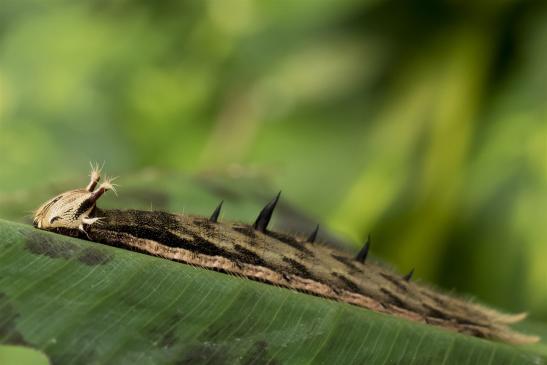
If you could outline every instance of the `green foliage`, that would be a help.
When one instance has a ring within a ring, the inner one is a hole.
[[[42,353],[34,349],[29,348],[24,346],[4,345],[0,345],[0,363],[4,365],[49,365],[50,363],[47,357]]]
[[[356,307],[154,257],[37,230],[28,226],[0,220],[0,342],[34,347],[46,354],[52,363],[179,364],[262,364],[301,363],[433,364],[541,364],[547,359],[538,353],[542,345],[532,346],[527,349],[478,339],[376,313]],[[5,355],[5,348],[0,346],[0,356]]]

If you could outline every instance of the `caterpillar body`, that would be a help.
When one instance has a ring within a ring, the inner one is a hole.
[[[317,229],[308,237],[297,237],[269,230],[268,225],[279,198],[279,194],[262,209],[253,225],[219,221],[222,201],[210,217],[152,211],[128,210],[101,210],[95,203],[107,191],[116,189],[111,179],[106,179],[96,190],[100,177],[100,170],[96,165],[92,170],[87,188],[67,191],[49,200],[36,210],[33,223],[35,227],[84,238],[101,243],[240,276],[355,305],[371,310],[437,326],[469,335],[516,344],[538,342],[539,338],[514,331],[508,326],[525,318],[526,314],[505,314],[487,307],[446,294],[411,280],[412,271],[404,277],[368,258],[370,241],[355,255],[329,246],[316,243]]]

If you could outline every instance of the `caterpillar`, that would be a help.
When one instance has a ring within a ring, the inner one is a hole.
[[[219,204],[210,217],[154,211],[128,210],[101,210],[96,203],[109,189],[116,193],[114,179],[107,178],[96,188],[101,178],[101,168],[93,165],[88,185],[84,188],[67,191],[45,202],[34,213],[33,225],[38,228],[53,231],[180,262],[239,276],[354,305],[379,312],[440,327],[468,335],[515,344],[533,343],[539,341],[539,337],[513,331],[508,325],[525,319],[526,313],[506,314],[479,304],[446,294],[412,280],[413,270],[403,277],[389,268],[367,257],[371,246],[370,238],[356,255],[316,242],[319,226],[307,237],[299,237],[267,229],[280,196],[280,193],[263,208],[253,224],[219,221],[223,202]]]

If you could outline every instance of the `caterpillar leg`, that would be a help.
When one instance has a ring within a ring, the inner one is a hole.
[[[86,235],[89,240],[91,240],[91,238],[87,232],[84,227],[84,223],[83,222],[78,226],[78,230],[82,232]]]
[[[82,217],[82,224],[89,225],[93,224],[102,219],[101,217],[97,217],[93,218],[84,217],[83,219]]]
[[[83,217],[79,226],[78,225],[78,229],[86,235],[89,240],[91,240],[91,238],[85,228],[87,226],[89,226],[101,220],[103,218],[99,217],[91,218],[87,217]]]

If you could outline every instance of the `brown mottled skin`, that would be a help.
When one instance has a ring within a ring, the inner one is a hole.
[[[322,244],[310,243],[304,239],[267,230],[263,233],[246,224],[231,222],[213,222],[204,217],[169,213],[159,211],[119,210],[101,210],[96,207],[89,213],[89,217],[100,217],[100,221],[90,225],[83,231],[73,227],[41,227],[66,234],[87,238],[93,241],[137,251],[171,260],[237,275],[323,297],[357,305],[368,309],[438,326],[469,335],[512,343],[530,343],[538,341],[538,337],[525,335],[511,330],[507,325],[524,319],[525,314],[509,315],[444,294],[414,282],[409,281],[385,267],[369,260],[364,263],[355,260],[353,255]]]

